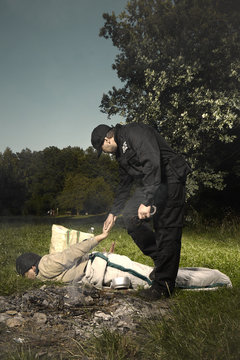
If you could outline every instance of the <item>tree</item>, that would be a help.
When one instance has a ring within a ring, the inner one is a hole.
[[[102,177],[106,183],[110,185],[113,189],[116,189],[118,182],[118,165],[116,160],[114,156],[107,154],[102,153],[100,158],[98,160],[96,151],[90,146],[85,152],[85,166],[78,170],[83,171],[88,177],[94,179],[98,177]]]
[[[76,212],[85,211],[92,212],[103,211],[104,207],[108,207],[112,197],[112,189],[114,190],[117,184],[118,173],[116,160],[107,155],[103,155],[98,162],[96,153],[91,146],[85,151],[78,147],[68,147],[61,150],[52,146],[38,152],[25,149],[15,154],[7,147],[3,154],[0,152],[0,215],[15,215],[22,214],[26,215],[30,214],[39,215],[47,214],[50,209],[56,209],[60,205],[61,209],[72,210]],[[95,199],[90,195],[96,193],[95,198],[98,198],[98,204],[94,203]]]
[[[105,181],[102,177],[93,178],[89,178],[81,174],[77,174],[73,175],[68,175],[66,179],[65,184],[63,191],[59,194],[58,199],[58,205],[62,212],[62,209],[78,213],[98,213],[106,211],[109,207],[113,199],[113,191],[110,186]]]
[[[5,215],[12,214],[17,215],[21,213],[24,200],[25,196],[25,188],[23,179],[22,174],[19,167],[19,160],[16,154],[13,153],[11,149],[7,147],[3,154],[0,152],[0,214]]]
[[[39,215],[46,214],[49,209],[56,208],[56,195],[62,190],[64,183],[64,172],[61,167],[62,163],[60,160],[61,151],[56,147],[49,147],[39,152],[33,152],[31,160],[26,158],[27,154],[23,152],[19,154],[22,164],[22,166],[25,170],[25,178],[27,182],[28,192],[28,196],[25,203],[25,213],[30,213]]]
[[[24,150],[18,155],[25,173],[25,180],[27,184],[28,191],[28,195],[25,200],[25,213],[42,214],[46,214],[49,209],[56,209],[57,205],[56,199],[58,195],[63,189],[66,177],[70,174],[76,174],[79,170],[79,165],[84,157],[84,151],[77,147],[69,147],[61,150],[56,147],[52,146],[46,148],[42,151],[38,152],[34,152],[30,154]]]
[[[86,198],[88,190],[89,184],[89,179],[86,177],[80,174],[76,174],[74,175],[69,175],[66,177],[65,184],[63,190],[58,196],[57,201],[60,208],[62,211],[62,209],[72,211],[76,211],[77,214],[84,210],[84,202]]]
[[[98,177],[94,179],[91,179],[87,193],[86,199],[84,203],[85,208],[86,212],[93,214],[95,214],[105,212],[109,209],[111,204],[113,200],[113,188],[105,181],[103,177]]]
[[[127,122],[145,122],[157,128],[175,149],[185,154],[191,163],[193,171],[188,184],[189,195],[193,195],[203,188],[224,189],[224,179],[229,172],[222,164],[223,160],[231,156],[229,143],[237,142],[240,126],[239,120],[240,106],[239,98],[240,40],[240,3],[234,0],[178,0],[174,1],[154,0],[130,0],[120,16],[104,14],[105,24],[99,35],[110,39],[119,50],[113,67],[124,84],[120,89],[114,88],[102,97],[101,110],[111,116],[117,113],[125,117]],[[235,154],[234,161],[239,157],[239,146]]]

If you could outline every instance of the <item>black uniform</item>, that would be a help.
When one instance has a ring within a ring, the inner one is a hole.
[[[132,237],[134,241],[144,254],[149,256],[153,259],[155,266],[155,277],[154,282],[158,284],[160,288],[174,290],[175,282],[179,265],[185,196],[185,185],[186,177],[190,169],[183,157],[176,154],[163,138],[155,129],[143,124],[132,123],[127,125],[116,125],[114,139],[118,146],[116,157],[119,164],[120,176],[120,181],[113,206],[110,212],[115,215],[123,214],[124,221],[127,231]],[[156,205],[157,211],[153,218],[153,231],[148,220],[140,220],[136,214],[141,203],[147,206]],[[130,191],[134,181],[137,185],[134,194],[129,198]]]

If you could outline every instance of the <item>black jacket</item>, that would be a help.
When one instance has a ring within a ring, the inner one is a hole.
[[[117,215],[120,213],[128,197],[133,181],[136,180],[141,183],[145,197],[144,205],[148,206],[154,204],[154,196],[159,187],[161,182],[179,182],[180,178],[176,174],[169,166],[172,160],[179,158],[163,137],[153,128],[143,124],[132,123],[125,125],[116,125],[114,138],[118,146],[116,157],[119,164],[120,181],[112,208],[110,213]],[[181,157],[182,165],[186,166],[185,160]],[[186,169],[182,170],[186,173]]]

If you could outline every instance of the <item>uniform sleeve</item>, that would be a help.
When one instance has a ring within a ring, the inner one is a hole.
[[[129,135],[129,143],[132,149],[135,151],[142,168],[143,178],[142,176],[143,189],[145,196],[144,206],[153,205],[154,201],[154,196],[161,182],[161,163],[160,150],[158,142],[156,136],[152,128],[138,126],[129,130],[128,137]]]
[[[111,209],[110,213],[111,213],[115,215],[119,215],[124,206],[125,203],[128,198],[133,180],[132,177],[128,175],[125,171],[125,170],[120,167],[119,172],[119,176],[120,180],[117,189],[114,202]]]
[[[76,260],[82,259],[83,257],[85,261],[85,255],[89,253],[91,249],[98,245],[98,242],[92,237],[81,242],[73,245],[61,252],[51,254],[43,256],[39,263],[39,270],[40,274],[46,278],[50,279],[55,277],[59,275],[67,269],[71,268],[74,264]]]

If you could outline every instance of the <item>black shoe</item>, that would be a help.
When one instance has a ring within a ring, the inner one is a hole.
[[[153,281],[154,279],[155,281],[155,277],[156,269],[155,267],[149,275],[149,279]]]
[[[142,298],[147,301],[154,301],[169,298],[171,294],[166,290],[156,286],[152,285],[150,288],[141,290],[138,295]]]

